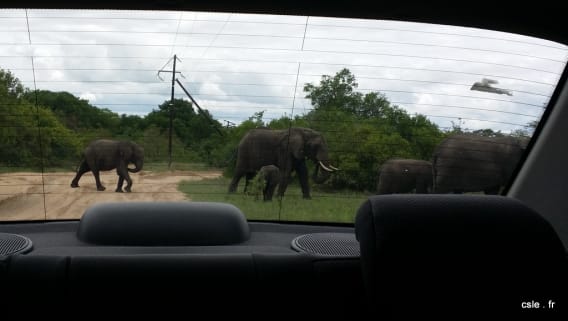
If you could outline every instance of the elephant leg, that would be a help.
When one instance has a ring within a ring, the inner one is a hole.
[[[262,194],[263,192],[263,201],[271,201],[270,189],[272,184],[270,180],[271,179],[266,179],[265,181],[264,179],[264,184]]]
[[[119,178],[116,190],[114,191],[117,192],[123,192],[122,188],[124,181],[124,177],[120,175],[119,174]]]
[[[308,183],[308,171],[304,160],[296,162],[296,168],[295,168],[299,178],[303,196],[304,199],[311,199],[310,192],[309,184]]]
[[[244,171],[237,169],[233,177],[229,186],[228,192],[231,193],[232,193],[236,192],[238,184],[242,176],[245,174]]]
[[[265,186],[262,191],[263,197],[263,201],[267,201],[268,199],[268,192],[269,186],[267,182],[265,185]]]
[[[80,165],[75,177],[72,181],[70,186],[73,188],[75,188],[79,187],[78,183],[82,175],[87,172],[90,171],[90,168],[85,160]]]
[[[97,189],[99,191],[104,191],[106,189],[102,184],[100,180],[99,171],[98,169],[93,169],[92,171],[95,178]]]
[[[283,173],[281,174],[280,183],[278,189],[277,196],[279,197],[283,197],[285,192],[286,191],[289,179],[289,174]]]
[[[265,201],[272,201],[272,199],[276,186],[277,185],[272,182],[268,182],[267,185],[265,192]]]
[[[282,198],[292,177],[291,176],[291,169],[288,169],[284,171],[280,171],[280,175],[278,188],[277,197]]]
[[[127,192],[131,192],[132,181],[129,175],[128,168],[127,170],[127,165],[125,162],[121,162],[117,167],[117,173],[119,177],[119,182],[117,186],[116,192],[122,192],[122,186],[125,179],[127,183],[127,185],[124,190]]]
[[[252,173],[246,173],[245,178],[245,182],[244,193],[247,193],[249,184],[250,182],[250,180],[254,178],[254,174]]]
[[[125,191],[130,193],[131,191],[131,189],[133,182],[130,177],[128,173],[125,174],[127,175],[123,178],[127,181],[127,186],[125,187]]]

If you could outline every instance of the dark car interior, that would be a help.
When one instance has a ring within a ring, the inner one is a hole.
[[[17,306],[19,313],[57,313],[71,309],[92,316],[107,316],[114,308],[127,315],[182,315],[191,320],[198,315],[244,317],[303,317],[356,319],[370,316],[377,320],[461,319],[544,320],[566,320],[568,309],[568,245],[567,164],[568,74],[565,70],[512,181],[499,196],[479,195],[374,195],[360,205],[355,221],[349,224],[261,221],[247,220],[240,209],[232,205],[214,202],[134,202],[96,205],[88,209],[80,220],[0,223],[0,278],[2,307]],[[543,3],[509,5],[497,2],[442,5],[398,1],[373,4],[316,2],[192,1],[105,1],[82,2],[56,1],[33,4],[32,8],[67,8],[213,11],[305,15],[414,21],[484,28],[538,37],[568,45],[568,29],[564,26],[565,11],[555,5]],[[17,7],[28,4],[8,1],[3,7]]]

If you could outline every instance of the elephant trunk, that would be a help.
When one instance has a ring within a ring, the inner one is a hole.
[[[134,169],[128,168],[128,171],[132,173],[136,173],[143,169],[143,160],[141,159],[136,161],[135,162],[135,167]]]
[[[330,178],[331,174],[337,170],[339,170],[337,168],[328,163],[327,165],[322,162],[323,161],[318,161],[313,176],[313,181],[317,184],[322,184]],[[321,169],[321,173],[319,173],[320,167]]]

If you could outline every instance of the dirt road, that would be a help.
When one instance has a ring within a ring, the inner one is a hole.
[[[114,193],[118,179],[117,174],[113,171],[101,173],[101,181],[107,190],[101,192],[97,191],[93,175],[89,173],[84,175],[79,182],[80,188],[71,188],[70,183],[76,173],[44,173],[16,173],[0,174],[0,221],[27,220],[35,220],[76,219],[82,216],[85,209],[94,204],[102,202],[155,201],[172,201],[189,200],[185,195],[177,190],[178,183],[184,180],[201,180],[207,178],[215,178],[221,176],[221,172],[213,171],[198,172],[194,171],[180,171],[155,173],[144,171],[138,174],[132,174],[133,184],[132,193]]]

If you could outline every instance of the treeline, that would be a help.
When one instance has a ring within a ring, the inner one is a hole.
[[[98,108],[66,92],[34,91],[24,88],[16,77],[7,71],[0,70],[0,102],[2,109],[0,116],[0,151],[3,156],[0,165],[35,168],[42,166],[62,167],[75,166],[85,145],[90,141],[99,138],[107,138],[131,140],[144,146],[146,153],[146,162],[168,162],[168,139],[170,110],[173,114],[173,162],[198,162],[225,169],[225,174],[231,177],[236,159],[236,149],[241,138],[251,129],[261,127],[280,129],[292,126],[312,128],[322,133],[327,141],[332,163],[342,169],[325,185],[333,189],[374,190],[377,169],[387,158],[398,157],[429,160],[436,145],[447,135],[462,130],[457,126],[446,132],[420,114],[410,115],[403,109],[390,103],[383,94],[376,92],[364,94],[356,91],[358,85],[354,75],[346,68],[332,76],[323,76],[319,84],[306,84],[303,88],[313,107],[308,113],[292,117],[286,116],[268,121],[263,120],[263,112],[256,113],[235,127],[224,127],[217,121],[205,110],[203,114],[196,112],[190,102],[179,99],[164,102],[144,117],[132,115],[119,115],[107,109]],[[488,129],[475,132],[485,136],[503,135]]]
[[[204,120],[204,116],[196,113],[189,102],[177,98],[172,104],[168,100],[144,117],[132,115],[120,115],[105,108],[97,108],[85,100],[78,98],[67,92],[54,92],[43,90],[34,91],[23,87],[19,80],[12,73],[0,69],[0,152],[2,156],[0,164],[3,168],[24,168],[37,169],[43,167],[55,167],[74,168],[79,161],[81,152],[90,141],[100,138],[122,139],[135,141],[146,148],[146,162],[164,162],[168,160],[169,113],[171,108],[174,116],[173,127],[173,159],[177,162],[199,162],[205,160],[210,146],[208,139],[215,141],[217,137],[212,137],[215,129]],[[211,117],[206,110],[207,117]]]

